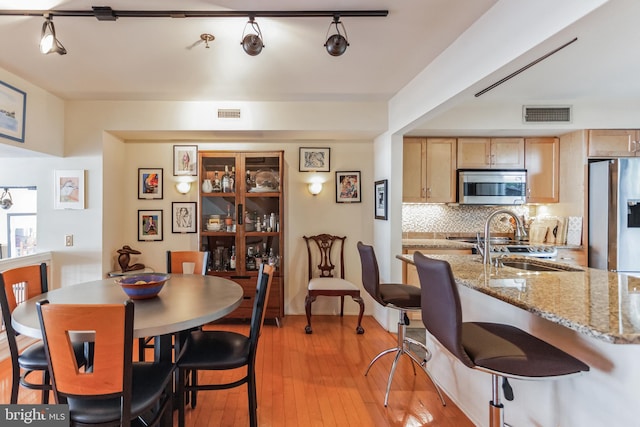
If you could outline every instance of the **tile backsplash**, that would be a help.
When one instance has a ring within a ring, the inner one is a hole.
[[[430,204],[409,204],[405,203],[402,207],[402,233],[455,233],[472,234],[484,230],[486,218],[495,210],[501,208],[506,208],[527,221],[529,216],[529,206],[508,206],[504,207],[492,206],[458,205]],[[505,216],[505,221],[497,220],[492,221],[491,231],[501,233],[510,233],[514,231],[510,223]]]

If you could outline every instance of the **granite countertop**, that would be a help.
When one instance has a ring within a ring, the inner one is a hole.
[[[431,257],[448,261],[458,284],[481,292],[578,332],[612,344],[640,344],[640,278],[591,268],[581,267],[582,271],[542,272],[534,272],[508,267],[497,268],[483,265],[479,255],[427,255]],[[526,261],[553,265],[561,268],[574,269],[569,265],[553,262],[532,260],[527,257]],[[396,257],[406,262],[413,263],[413,256],[405,254]]]
[[[402,238],[402,245],[403,249],[472,249],[476,244],[457,240],[451,240],[444,238]],[[582,249],[582,246],[576,245],[559,245],[535,244],[535,246],[553,246],[559,249]]]

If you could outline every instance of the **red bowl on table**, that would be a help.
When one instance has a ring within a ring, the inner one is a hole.
[[[156,297],[159,293],[170,276],[167,274],[141,274],[137,275],[125,276],[115,280],[120,285],[129,298],[133,300],[147,299]]]

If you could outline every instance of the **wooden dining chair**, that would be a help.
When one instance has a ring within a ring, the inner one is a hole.
[[[345,280],[344,249],[346,237],[327,234],[308,236],[303,236],[307,246],[308,262],[308,276],[307,295],[305,299],[305,308],[307,320],[305,331],[308,335],[312,333],[311,320],[311,312],[312,304],[318,296],[340,297],[340,316],[343,316],[345,296],[349,296],[359,304],[359,315],[356,330],[357,334],[364,334],[361,324],[365,306],[358,286],[349,281]]]
[[[188,262],[194,263],[194,274],[200,274],[205,275],[207,270],[207,266],[209,258],[209,252],[205,251],[167,251],[167,273],[183,274],[183,263]],[[153,337],[142,337],[138,339],[138,361],[145,361],[145,353],[147,349],[154,349]]]
[[[251,427],[257,427],[257,396],[255,372],[256,368],[255,363],[258,341],[265,317],[269,296],[270,289],[275,267],[262,263],[257,280],[256,295],[253,307],[249,336],[229,331],[199,330],[190,332],[177,363],[178,382],[177,391],[178,397],[179,427],[185,427],[185,401],[189,398],[193,409],[197,403],[196,394],[198,390],[216,390],[233,388],[247,383],[249,414]],[[216,371],[236,369],[246,367],[246,376],[229,383],[203,384],[197,380],[199,371]]]
[[[56,403],[66,402],[69,408],[70,426],[130,426],[134,420],[136,425],[154,426],[159,424],[166,411],[170,411],[172,399],[171,384],[175,365],[171,363],[132,363],[133,340],[134,304],[129,300],[122,304],[50,304],[46,299],[37,303],[37,309],[53,386]],[[82,342],[91,343],[94,349],[91,369],[85,370],[78,366],[72,355],[70,338],[74,336]]]
[[[0,307],[12,364],[12,375],[10,403],[17,403],[19,386],[42,391],[41,403],[46,404],[49,400],[49,393],[52,388],[50,382],[44,346],[42,342],[33,343],[21,352],[18,347],[17,336],[19,335],[13,328],[11,321],[11,315],[18,304],[26,300],[37,296],[48,290],[47,267],[45,263],[20,267],[3,271],[0,275]],[[77,344],[74,349],[77,360],[80,365],[84,364],[83,346]],[[41,381],[31,381],[38,372],[41,376]]]

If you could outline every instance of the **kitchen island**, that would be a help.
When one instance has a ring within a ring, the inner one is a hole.
[[[508,267],[498,268],[481,264],[479,255],[426,255],[450,262],[459,288],[465,321],[491,321],[512,324],[537,336],[581,359],[592,368],[588,373],[572,378],[538,381],[511,381],[515,396],[514,402],[505,401],[505,422],[513,425],[568,426],[640,425],[635,409],[638,401],[640,385],[640,315],[640,279],[596,269],[584,268],[577,272],[573,266],[545,261],[542,263],[561,267],[561,272],[535,272]],[[481,426],[488,425],[488,403],[491,388],[490,375],[466,368],[427,334],[427,343],[434,355],[429,364],[430,371],[440,385],[474,422]],[[404,262],[412,263],[411,255],[397,255]]]

